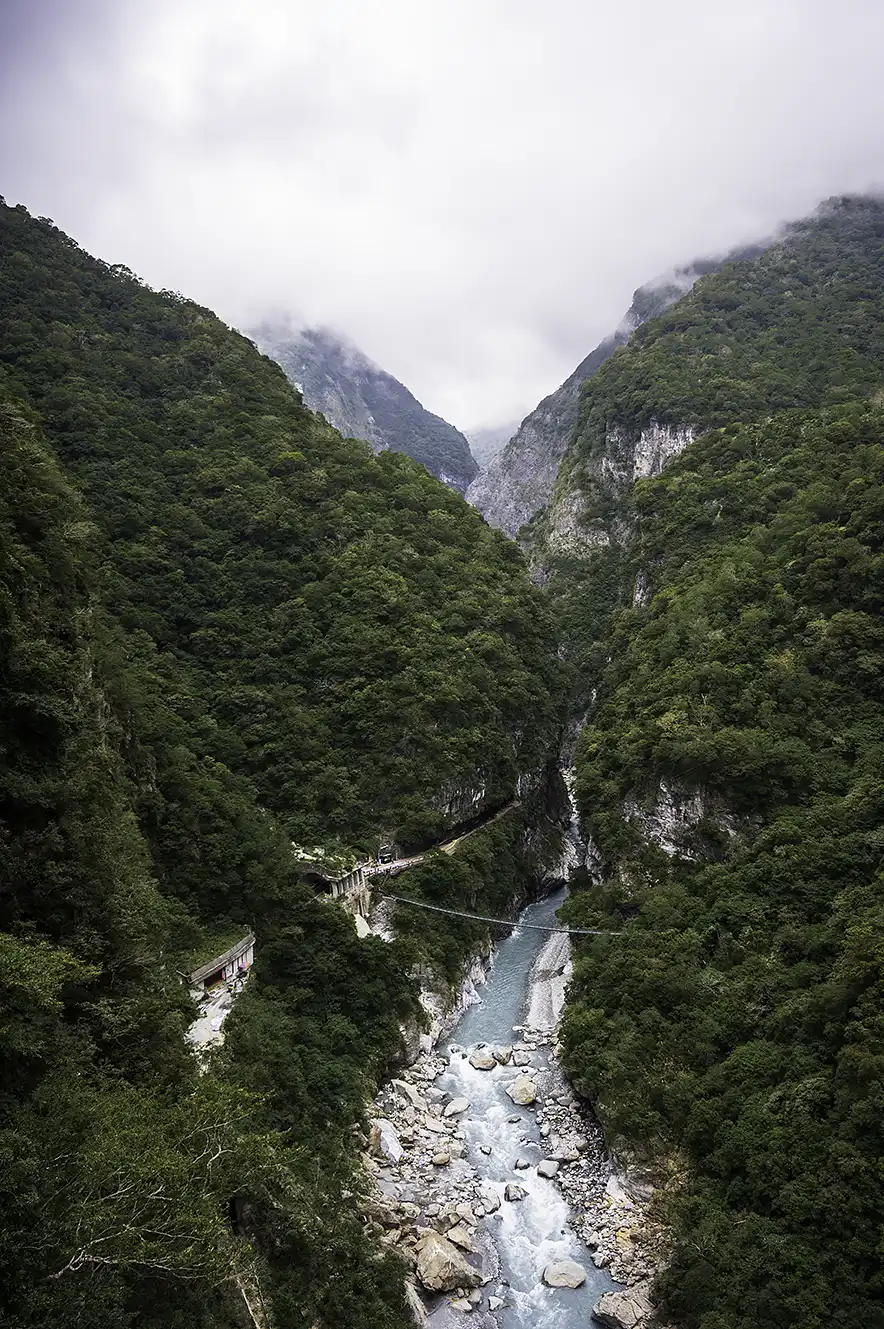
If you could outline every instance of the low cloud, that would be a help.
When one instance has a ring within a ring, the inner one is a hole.
[[[242,326],[283,310],[306,322],[338,327],[435,410],[463,428],[492,425],[529,411],[618,322],[635,287],[663,269],[762,235],[831,194],[884,184],[884,87],[878,67],[884,40],[881,0],[718,0],[623,0],[615,5],[583,0],[451,0],[428,6],[405,0],[249,0],[120,0],[78,4],[33,0],[4,8],[0,191],[55,221],[94,253],[131,266],[155,286],[180,289]]]

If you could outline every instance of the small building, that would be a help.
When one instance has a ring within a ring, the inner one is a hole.
[[[250,932],[225,951],[189,972],[186,977],[192,989],[199,994],[206,995],[223,985],[245,978],[254,961],[255,935]]]

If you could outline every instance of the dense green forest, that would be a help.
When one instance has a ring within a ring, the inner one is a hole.
[[[279,369],[207,311],[89,257],[50,223],[0,205],[0,423],[4,456],[0,753],[0,937],[5,963],[0,1147],[4,1158],[0,1314],[9,1326],[236,1326],[243,1316],[239,1290],[261,1288],[276,1327],[398,1329],[407,1323],[400,1267],[379,1253],[347,1192],[358,1193],[352,1129],[416,1009],[415,964],[431,960],[452,977],[476,938],[442,927],[392,943],[357,938],[351,921],[299,879],[290,843],[370,849],[391,833],[408,845],[428,842],[454,820],[452,791],[484,789],[488,807],[513,796],[519,776],[532,772],[538,800],[561,721],[563,691],[549,614],[514,548],[411,459],[344,440],[303,406]],[[258,934],[257,966],[211,1074],[201,1076],[182,1036],[195,1011],[175,969],[208,934],[247,924]],[[528,807],[487,831],[443,887],[433,867],[423,888],[482,901],[488,836],[510,864],[525,836]],[[523,873],[511,894],[531,888]]]
[[[621,932],[580,945],[562,1036],[567,1067],[596,1105],[616,1152],[658,1171],[674,1249],[661,1283],[665,1314],[684,1329],[819,1329],[834,1317],[883,1326],[881,1124],[884,1101],[884,626],[884,204],[838,199],[757,256],[721,267],[612,357],[587,384],[558,494],[579,493],[585,528],[608,541],[547,559],[548,596],[531,587],[519,551],[409,458],[341,438],[301,402],[278,368],[206,310],[89,257],[50,223],[0,203],[0,935],[4,1080],[0,1096],[0,1325],[241,1329],[245,1297],[264,1297],[274,1329],[406,1329],[401,1270],[361,1216],[353,1129],[418,1009],[416,975],[425,964],[451,982],[483,936],[479,925],[402,910],[395,942],[358,938],[349,918],[300,878],[291,843],[370,852],[381,838],[429,846],[480,793],[480,808],[521,800],[451,856],[433,852],[407,879],[415,896],[498,915],[523,901],[557,855],[563,808],[554,762],[569,691],[589,710],[577,757],[577,799],[594,854],[567,907],[570,920]],[[228,1022],[226,1043],[203,1075],[183,1036],[196,1011],[177,971],[211,936],[248,925],[257,933],[257,967]],[[692,425],[698,436],[658,479],[619,484],[610,451],[651,423]],[[651,592],[632,604],[639,573]]]
[[[575,597],[566,612],[584,635],[572,643],[598,690],[578,754],[578,802],[595,848],[596,870],[569,901],[569,919],[583,923],[615,920],[627,933],[582,948],[563,1032],[568,1066],[598,1108],[615,1148],[670,1177],[665,1203],[675,1245],[662,1285],[667,1315],[686,1329],[814,1328],[838,1320],[882,1325],[882,1107],[884,1103],[884,691],[884,413],[877,404],[884,381],[884,206],[871,200],[838,200],[761,257],[714,274],[604,366],[587,390],[571,476],[579,476],[607,421],[637,427],[653,419],[708,427],[657,479],[641,481],[609,516],[628,524],[632,537],[604,552],[603,604],[581,620]],[[649,602],[633,606],[628,592],[640,570],[651,582]],[[592,591],[591,560],[579,597]]]
[[[690,426],[697,432],[735,422],[758,421],[777,411],[839,404],[857,397],[869,399],[884,388],[881,367],[884,362],[884,208],[875,198],[853,197],[829,200],[814,217],[787,226],[778,240],[757,255],[726,263],[698,281],[687,296],[639,328],[626,346],[617,350],[582,389],[578,424],[560,469],[556,497],[549,512],[536,517],[527,536],[536,561],[545,566],[550,591],[571,656],[590,683],[607,655],[604,641],[611,615],[632,591],[632,568],[623,551],[631,544],[634,516],[631,491],[621,480],[634,441],[648,425]],[[550,517],[565,497],[579,496],[581,514],[578,524],[595,543],[594,549],[550,553],[546,545]]]

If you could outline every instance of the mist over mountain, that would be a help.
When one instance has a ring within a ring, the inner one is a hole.
[[[293,329],[290,325],[267,322],[248,333],[263,352],[280,364],[289,380],[302,394],[307,406],[319,412],[346,437],[365,439],[375,452],[390,450],[404,453],[424,465],[435,476],[462,494],[479,469],[464,435],[446,421],[426,410],[408,389],[347,340],[326,328]]]
[[[466,435],[473,455],[481,468],[487,466],[495,455],[506,445],[516,432],[520,423],[516,420],[507,424],[468,431]]]
[[[480,510],[489,522],[512,536],[543,507],[550,498],[558,468],[577,421],[581,387],[621,345],[626,344],[635,330],[679,299],[700,276],[716,267],[718,260],[706,259],[678,268],[637,289],[632,304],[616,330],[602,341],[579,365],[558,389],[543,400],[522,422],[502,450],[493,453],[467,491],[467,500]]]

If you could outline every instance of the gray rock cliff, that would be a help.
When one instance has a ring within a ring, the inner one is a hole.
[[[641,324],[656,316],[680,298],[700,276],[718,265],[710,261],[678,269],[636,290],[630,309],[615,332],[600,343],[581,363],[559,388],[542,401],[523,421],[507,445],[479,473],[467,489],[467,499],[494,525],[512,536],[548,502],[552,494],[559,466],[577,422],[581,387]]]
[[[419,462],[451,488],[463,493],[479,469],[465,436],[445,420],[426,410],[405,386],[374,363],[356,347],[329,330],[321,328],[296,329],[286,323],[266,323],[247,333],[263,353],[278,362],[288,378],[301,392],[307,406],[320,413],[345,436],[365,439],[376,453],[387,449],[402,452]]]

